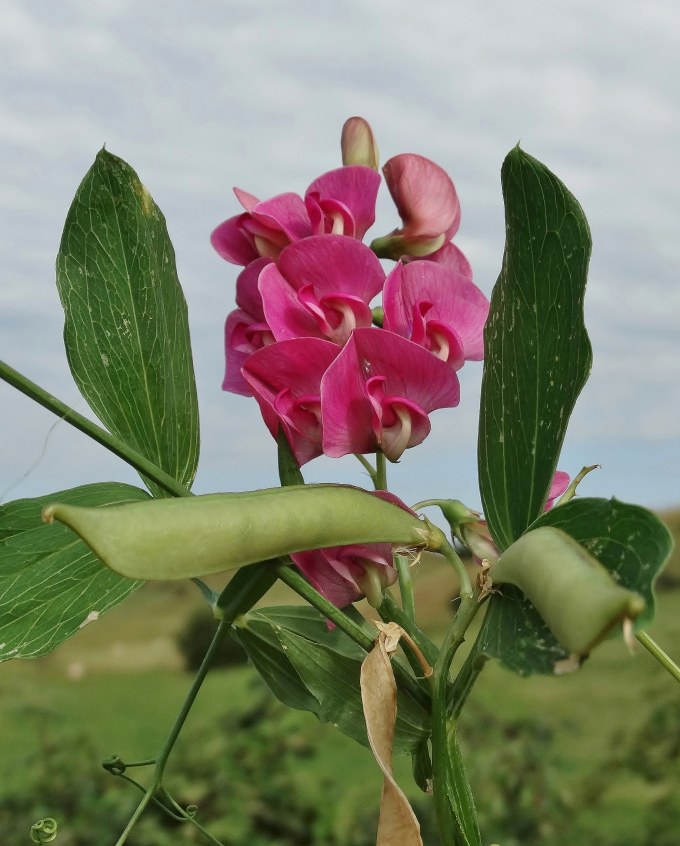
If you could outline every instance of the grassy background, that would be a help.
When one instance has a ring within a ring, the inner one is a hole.
[[[631,656],[620,640],[601,645],[578,673],[569,676],[518,678],[490,661],[473,692],[461,722],[460,732],[480,810],[492,808],[500,792],[507,802],[543,803],[556,798],[551,813],[571,806],[586,819],[590,809],[583,807],[583,788],[597,792],[599,805],[590,828],[606,826],[607,836],[581,842],[624,844],[653,842],[631,835],[633,828],[647,826],[645,814],[677,784],[642,781],[630,767],[608,780],[605,770],[650,719],[658,701],[680,702],[676,683],[640,648]],[[0,795],[9,796],[44,789],[35,783],[49,766],[72,771],[71,790],[77,791],[91,781],[101,793],[99,762],[115,753],[130,761],[154,756],[161,746],[190,684],[176,645],[177,636],[203,601],[189,584],[149,584],[45,658],[5,663],[0,670]],[[310,715],[278,711],[273,718],[290,737],[314,738],[294,772],[310,801],[325,802],[332,791],[336,827],[340,816],[347,822],[359,807],[376,808],[382,780],[369,752]],[[212,671],[207,679],[179,743],[178,761],[199,746],[208,757],[219,745],[223,720],[236,720],[264,699],[251,667]],[[421,625],[436,639],[450,620],[453,585],[449,569],[432,561],[421,563],[414,578]],[[677,550],[662,580],[656,619],[649,631],[676,659],[680,654],[680,555]],[[276,585],[263,601],[265,605],[297,603],[297,598],[284,585]],[[116,804],[124,810],[136,800],[132,789],[116,781]],[[401,783],[411,786],[410,761],[401,757],[396,763]],[[253,796],[266,784],[267,771],[258,776],[251,777]],[[154,840],[152,833],[141,833],[136,846],[177,841]],[[664,516],[677,535],[680,531],[680,511]],[[56,841],[57,846],[82,842],[65,831]],[[273,734],[258,740],[267,748],[278,742]],[[500,840],[504,845],[534,842],[528,834],[523,840]],[[356,842],[333,834],[325,843]],[[424,801],[417,788],[408,786],[409,795]],[[242,778],[242,773],[226,772],[225,780]],[[529,798],[520,793],[534,779]],[[223,730],[225,736],[239,730],[232,724]],[[30,842],[17,835],[8,844]],[[501,767],[510,768],[497,785]],[[57,818],[62,808],[45,809]],[[541,803],[534,815],[548,814]],[[657,833],[654,846],[666,843]]]

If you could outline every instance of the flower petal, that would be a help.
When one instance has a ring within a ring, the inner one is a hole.
[[[323,374],[336,356],[339,348],[333,343],[315,338],[303,338],[283,341],[264,347],[251,355],[243,365],[243,375],[258,402],[265,422],[273,437],[277,437],[279,426],[282,427],[297,460],[300,466],[323,452],[321,446],[322,441],[320,399],[320,385]]]
[[[211,244],[220,256],[231,263],[245,266],[260,256],[255,246],[253,238],[244,228],[244,223],[249,217],[247,212],[224,221],[213,230],[210,237]]]
[[[380,181],[380,175],[368,166],[352,165],[339,168],[326,173],[314,180],[307,190],[305,197],[314,196],[323,208],[323,201],[336,201],[348,209],[354,222],[354,233],[344,232],[360,240],[375,221],[375,207]]]
[[[366,453],[376,451],[383,435],[375,432],[377,384],[373,379],[380,379],[380,395],[387,398],[385,410],[391,410],[392,415],[378,421],[383,428],[396,427],[387,433],[392,461],[395,453],[394,443],[397,439],[400,445],[404,425],[413,426],[406,446],[412,446],[426,435],[423,417],[436,408],[456,406],[459,401],[459,385],[456,375],[449,366],[412,342],[384,330],[372,329],[357,329],[322,378],[321,390],[324,454],[337,457],[350,453]],[[409,414],[408,425],[403,414]]]

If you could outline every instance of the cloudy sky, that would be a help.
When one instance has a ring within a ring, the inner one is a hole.
[[[203,450],[196,491],[233,490],[276,484],[274,450],[253,401],[222,393],[222,323],[232,304],[236,269],[213,254],[207,238],[214,225],[239,210],[230,189],[235,184],[263,198],[287,189],[302,192],[314,176],[339,165],[339,132],[346,117],[359,113],[371,121],[384,159],[399,152],[420,152],[450,171],[460,194],[464,220],[456,240],[471,260],[477,282],[488,295],[499,271],[504,242],[499,170],[503,157],[518,141],[563,179],[585,208],[595,241],[585,310],[594,350],[594,372],[577,406],[560,465],[573,474],[584,464],[601,463],[581,491],[661,507],[680,504],[680,146],[680,6],[674,0],[575,2],[411,0],[222,0],[146,2],[142,0],[0,0],[0,202],[1,206],[0,357],[84,413],[87,409],[68,372],[61,340],[63,317],[54,285],[54,263],[64,219],[76,188],[102,145],[132,164],[166,216],[189,306],[202,419]],[[136,479],[135,472],[5,385],[0,383],[0,500],[35,495],[90,481]],[[409,501],[428,496],[453,496],[479,507],[474,458],[480,365],[466,365],[460,406],[434,415],[432,436],[391,471],[394,488]],[[309,464],[308,480],[365,482],[355,461]],[[376,235],[398,223],[383,195]]]

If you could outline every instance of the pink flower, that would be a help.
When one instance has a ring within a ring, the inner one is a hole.
[[[340,345],[345,343],[354,328],[369,327],[372,322],[372,314],[369,303],[383,287],[385,275],[379,261],[369,248],[358,241],[339,235],[311,236],[291,245],[280,253],[278,262],[265,268],[260,275],[259,282],[267,322],[277,340],[308,336],[329,339]]]
[[[323,423],[323,450],[326,455],[337,457],[352,453],[369,453],[380,449],[390,461],[397,461],[405,449],[421,443],[430,432],[429,414],[433,409],[456,406],[459,401],[459,385],[456,375],[449,366],[416,344],[384,330],[356,329],[340,353],[327,370],[321,382],[321,403]]]
[[[392,565],[392,548],[389,543],[378,544],[334,547],[292,554],[291,558],[315,588],[331,602],[341,608],[367,595],[372,605],[379,605],[382,599],[382,590],[396,581],[397,574]]]
[[[387,235],[372,242],[372,248],[379,257],[398,259],[405,255],[421,257],[434,253],[445,245],[457,231],[460,221],[460,205],[454,185],[447,173],[438,165],[425,157],[414,154],[403,154],[391,158],[382,169],[385,179],[404,226]]]
[[[552,508],[556,499],[562,496],[568,488],[570,481],[570,477],[566,472],[557,470],[554,474],[544,510],[546,511]]]
[[[397,573],[393,566],[392,545],[387,543],[333,547],[292,554],[291,558],[315,588],[334,604],[341,608],[365,596],[373,607],[378,607],[382,601],[384,589],[396,581]],[[396,496],[386,491],[375,491],[373,495],[389,501],[414,515],[416,514]]]
[[[457,370],[461,368],[465,360],[482,360],[484,351],[483,330],[489,308],[488,300],[469,278],[446,267],[425,261],[414,261],[403,266],[400,262],[387,277],[383,295],[384,327],[422,346]]]
[[[261,297],[257,288],[260,271],[272,260],[262,257],[252,262],[239,274],[236,284],[236,302],[239,308],[229,314],[225,324],[225,343],[226,365],[225,375],[222,385],[223,390],[245,395],[253,395],[250,387],[243,377],[241,369],[247,358],[255,351],[273,342],[274,337],[265,319]]]
[[[211,242],[216,251],[226,260],[235,264],[246,265],[260,256],[277,259],[282,249],[289,244],[312,235],[332,233],[348,235],[360,240],[374,221],[375,205],[380,178],[372,168],[355,165],[341,168],[328,172],[312,182],[303,198],[293,193],[284,193],[262,202],[252,195],[239,189],[234,189],[237,198],[246,211],[221,223],[212,233]]]
[[[260,407],[263,418],[272,435],[275,439],[281,426],[299,465],[304,464],[322,453],[322,441],[320,384],[323,375],[337,354],[339,348],[331,342],[314,338],[305,338],[278,342],[261,348],[248,357],[242,368],[243,376],[250,387]]]

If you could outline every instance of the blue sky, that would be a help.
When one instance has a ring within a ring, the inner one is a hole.
[[[1,205],[0,357],[85,413],[87,409],[70,378],[61,341],[63,319],[54,284],[54,262],[66,213],[78,184],[102,145],[131,163],[166,215],[189,308],[201,409],[203,449],[196,491],[233,490],[276,484],[274,449],[252,401],[222,393],[222,323],[232,304],[236,270],[212,253],[207,237],[215,225],[238,210],[230,189],[234,184],[263,197],[285,190],[302,191],[314,177],[339,164],[339,133],[345,117],[360,113],[372,123],[384,159],[399,152],[420,152],[449,170],[460,194],[464,218],[457,241],[472,262],[477,283],[488,295],[498,273],[503,247],[503,216],[499,174],[502,158],[518,141],[564,180],[583,205],[592,228],[594,246],[585,314],[594,350],[594,369],[573,416],[560,467],[573,474],[591,462],[604,465],[583,484],[582,492],[662,507],[680,504],[680,203],[680,59],[680,6],[672,2],[459,2],[301,2],[150,2],[116,0],[0,1],[0,107]],[[0,497],[6,500],[105,479],[137,480],[122,463],[3,384],[0,388]],[[479,507],[475,473],[476,420],[481,366],[469,363],[463,370],[461,406],[433,415],[433,435],[392,470],[393,487],[408,500],[451,495]],[[309,480],[364,482],[359,466],[350,459],[309,464]],[[376,234],[397,223],[383,192]]]

